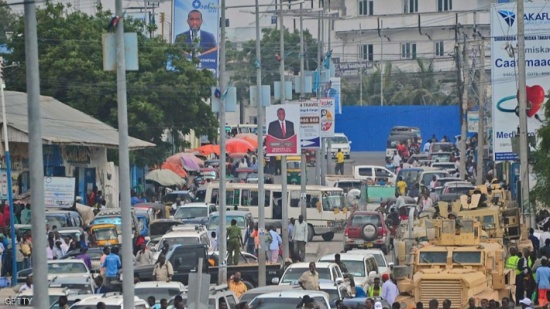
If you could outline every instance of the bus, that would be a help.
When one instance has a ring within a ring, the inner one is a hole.
[[[335,233],[343,227],[347,219],[347,210],[345,207],[344,191],[340,188],[310,185],[306,187],[306,210],[308,226],[308,242],[315,236],[321,236],[325,241],[329,241],[333,239]],[[257,184],[239,183],[226,183],[226,206],[230,209],[235,206],[245,208],[251,212],[256,220],[258,217],[258,209],[260,205]],[[265,200],[263,204],[265,211],[265,219],[275,221],[281,222],[282,216],[282,184],[265,184]],[[301,213],[300,203],[301,189],[300,185],[287,185],[288,198],[287,202],[288,208],[288,217],[297,219]],[[219,182],[209,184],[206,188],[205,203],[219,204]]]

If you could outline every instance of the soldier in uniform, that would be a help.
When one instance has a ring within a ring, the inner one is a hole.
[[[227,243],[228,253],[228,265],[238,265],[239,261],[241,247],[243,243],[242,237],[241,230],[237,225],[237,221],[232,218],[231,225],[227,230],[227,235],[228,239]]]

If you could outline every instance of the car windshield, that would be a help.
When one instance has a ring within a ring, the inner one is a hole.
[[[332,195],[334,196],[324,196],[322,199],[323,210],[326,211],[332,211],[337,208],[340,209],[343,207],[342,196],[336,196]]]
[[[336,288],[332,288],[326,289],[321,288],[321,291],[325,292],[330,296],[328,297],[330,302],[335,301],[341,298],[340,297],[340,296],[337,289]]]
[[[452,255],[453,263],[460,264],[480,264],[481,262],[481,252],[479,251],[470,252],[472,251],[468,252],[454,252]]]
[[[424,264],[433,264],[431,263],[440,264],[445,264],[447,260],[447,252],[445,251],[443,252],[421,252],[419,256],[419,263]]]
[[[431,160],[437,160],[440,162],[450,162],[450,159],[451,155],[446,153],[432,153],[431,156]]]
[[[163,248],[166,244],[168,244],[170,248],[177,244],[199,244],[199,237],[197,236],[193,237],[192,235],[191,237],[187,236],[188,237],[177,237],[163,238],[159,243],[159,248]]]
[[[159,223],[154,223],[150,224],[149,229],[149,231],[150,235],[155,236],[160,236],[165,234],[170,230],[172,226],[181,224],[181,222],[157,222]]]
[[[180,290],[175,288],[160,288],[150,287],[144,288],[146,287],[142,287],[138,288],[135,288],[135,296],[145,300],[150,296],[154,296],[159,303],[161,299],[170,299],[175,296],[179,294],[180,294]]]
[[[351,219],[351,226],[362,226],[366,224],[373,224],[378,227],[379,226],[381,226],[380,217],[377,215],[361,215],[357,214],[359,215],[353,215]]]
[[[378,267],[387,267],[386,262],[386,261],[383,254],[373,254],[373,257],[374,255]]]
[[[57,227],[64,227],[68,226],[68,223],[66,217],[63,215],[56,215],[46,214],[46,220],[50,227],[56,226]]]
[[[208,217],[208,207],[200,206],[202,207],[193,207],[181,206],[183,207],[179,207],[174,215],[174,219],[190,219],[197,218]]]
[[[347,269],[347,272],[355,277],[366,277],[365,272],[365,264],[363,261],[359,261],[353,260],[354,261],[348,260],[346,261],[342,260],[342,261],[345,265]]]
[[[115,240],[118,238],[116,233],[116,229],[105,227],[107,228],[95,228],[93,231],[95,237],[97,241],[110,240]]]
[[[243,229],[245,228],[245,217],[243,216],[226,216],[226,222],[227,226],[230,226],[232,220],[235,219],[237,222],[237,226]],[[214,229],[218,227],[219,223],[219,216],[214,214],[211,218],[210,223],[210,229]]]
[[[347,138],[346,137],[336,136],[337,137],[332,137],[331,139],[331,143],[336,144],[347,144],[348,142]]]
[[[84,263],[76,263],[68,262],[66,263],[48,263],[48,274],[76,274],[83,273],[87,274],[88,270]]]
[[[98,217],[93,220],[91,224],[111,224],[120,225],[122,224],[121,220],[121,216],[104,216],[106,217],[101,216],[103,217]]]
[[[467,194],[472,190],[476,188],[472,187],[449,187],[448,189],[448,193],[465,194]]]
[[[283,283],[292,283],[299,280],[299,279],[304,272],[309,271],[309,268],[303,267],[305,268],[296,268],[292,267],[294,268],[288,268],[286,272],[285,272],[281,281]],[[317,268],[316,270],[319,274],[319,279],[323,279],[332,280],[330,273],[328,268]]]
[[[269,309],[292,308],[297,308],[301,301],[302,300],[295,297],[289,298],[284,298],[280,297],[270,298],[263,297],[261,298],[256,298],[248,305],[252,309]],[[313,308],[324,309],[329,309],[324,298],[320,296],[314,296],[313,298],[315,303]]]

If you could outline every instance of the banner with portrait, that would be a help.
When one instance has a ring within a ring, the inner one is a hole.
[[[176,44],[183,44],[190,51],[189,57],[197,57],[200,61],[200,68],[207,69],[217,76],[218,66],[219,17],[220,0],[174,0],[172,24],[173,42]]]
[[[266,124],[267,132],[265,141],[266,147],[266,156],[291,155],[301,155],[300,134],[300,105],[294,104],[284,104],[282,105],[271,105],[266,107]]]
[[[337,77],[331,77],[328,81],[321,85],[318,92],[320,95],[320,99],[332,99],[334,103],[334,112],[339,114],[343,113],[341,111],[341,78]]]

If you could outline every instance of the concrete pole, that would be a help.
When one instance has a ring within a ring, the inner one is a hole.
[[[283,251],[283,260],[289,257],[289,250],[288,246],[289,242],[288,227],[288,204],[287,181],[287,166],[286,157],[287,156],[283,155],[281,161],[282,194],[282,229]],[[280,95],[281,99],[281,104],[285,104],[286,100],[285,95],[285,61],[284,38],[285,30],[284,25],[283,6],[281,1],[281,5],[279,7],[280,17],[280,53],[281,59],[280,63],[281,93]]]
[[[226,90],[226,81],[225,77],[226,65],[226,57],[225,40],[226,36],[225,29],[225,21],[226,17],[225,12],[226,3],[225,0],[221,0],[221,36],[219,46],[219,70],[218,75],[220,92],[222,93],[222,99],[220,99],[219,112],[220,130],[220,156],[219,165],[220,171],[219,200],[219,220],[220,234],[218,240],[218,246],[221,256],[224,256],[227,251],[227,245],[226,214],[226,154],[225,111],[225,104],[223,96]],[[218,284],[227,284],[227,268],[226,259],[220,259],[220,263],[218,275]]]
[[[384,77],[384,71],[383,52],[384,38],[382,35],[380,38],[381,49],[380,60],[380,98],[381,106],[385,105],[384,104],[384,83],[383,85]],[[380,21],[381,25],[381,30],[382,32],[383,22],[382,20]]]
[[[46,228],[46,222],[44,204],[44,172],[41,124],[40,85],[37,35],[36,12],[36,5],[34,1],[29,1],[24,3],[25,27],[25,51],[28,110],[29,160],[31,195],[31,219],[33,226],[31,233],[33,241],[33,247],[38,249],[32,251],[33,285],[33,299],[39,299],[44,300],[49,299],[48,292],[48,278],[47,259],[42,248],[46,248],[47,242],[44,236]],[[33,303],[33,307],[41,309],[49,309],[49,303],[45,301]]]
[[[469,93],[469,88],[468,53],[468,43],[465,36],[464,40],[463,53],[463,85],[462,102],[461,125],[461,140],[459,145],[460,155],[460,164],[459,173],[461,179],[466,179],[466,150],[467,124],[466,120],[467,116],[468,97]]]
[[[518,66],[519,108],[519,120],[520,166],[521,194],[521,204],[523,215],[528,209],[530,214],[530,226],[535,228],[535,211],[530,206],[529,177],[529,166],[528,157],[529,153],[528,136],[527,109],[526,78],[525,49],[525,31],[524,27],[525,23],[524,18],[524,1],[517,1],[517,27],[518,49]]]
[[[321,13],[319,10],[318,17],[318,40],[317,63],[317,70],[319,73],[319,84],[316,90],[315,88],[316,98],[318,99],[320,98],[321,74],[322,49],[321,24]],[[324,155],[324,138],[321,138],[321,148],[316,151],[315,173],[316,185],[322,185],[322,170]]]
[[[305,150],[302,150],[300,168],[301,166],[301,187],[300,200],[301,214],[304,218],[304,220],[307,220],[306,201],[307,169],[307,161],[306,154]],[[304,47],[303,24],[303,3],[300,3],[300,64],[301,94],[301,98],[305,99],[306,95],[305,84],[305,66]]]
[[[258,201],[261,203],[265,203],[264,175],[264,168],[263,164],[264,160],[264,154],[263,143],[264,108],[262,104],[262,93],[261,89],[262,85],[261,40],[260,17],[259,10],[259,0],[255,0],[256,35],[256,57],[259,64],[256,69],[256,76],[257,82],[256,86],[257,116],[257,120],[258,124],[257,128],[258,146],[257,152],[258,162]],[[265,286],[267,278],[266,271],[266,255],[264,252],[265,242],[264,238],[265,234],[260,232],[259,243],[259,252],[258,257],[259,271],[259,276],[258,280],[259,286]],[[258,207],[258,231],[265,231],[265,208],[263,204]]]
[[[486,94],[485,77],[485,42],[483,38],[480,44],[480,64],[479,87],[480,90],[479,95],[479,110],[478,114],[479,119],[478,121],[479,125],[478,130],[477,160],[477,175],[476,184],[480,186],[483,182],[483,159],[484,155],[485,135],[485,120],[484,122],[485,115],[484,111]]]
[[[3,61],[3,57],[0,57],[0,92],[2,111],[2,117],[3,123],[5,159],[6,164],[7,182],[8,206],[9,204],[10,214],[15,214],[14,210],[13,199],[12,181],[11,166],[11,159],[9,147],[8,136],[7,121],[4,91],[3,70],[2,71]],[[15,222],[15,215],[10,215],[10,232],[12,252],[12,274],[17,274],[16,247]],[[17,286],[17,275],[13,275],[12,278],[12,284]]]
[[[361,51],[360,58],[360,68],[361,68],[359,73],[360,83],[360,96],[359,100],[360,102],[360,106],[364,105],[363,104],[363,72],[362,68],[363,60],[363,53],[362,34],[362,26],[360,22],[359,27],[359,31],[360,51]]]
[[[134,272],[132,242],[132,229],[131,196],[129,148],[128,127],[127,98],[125,56],[124,27],[123,8],[122,0],[116,0],[116,16],[120,17],[116,30],[117,80],[118,121],[119,143],[119,176],[120,204],[122,220],[122,243],[121,250],[123,270],[123,298],[125,307],[134,308]]]

